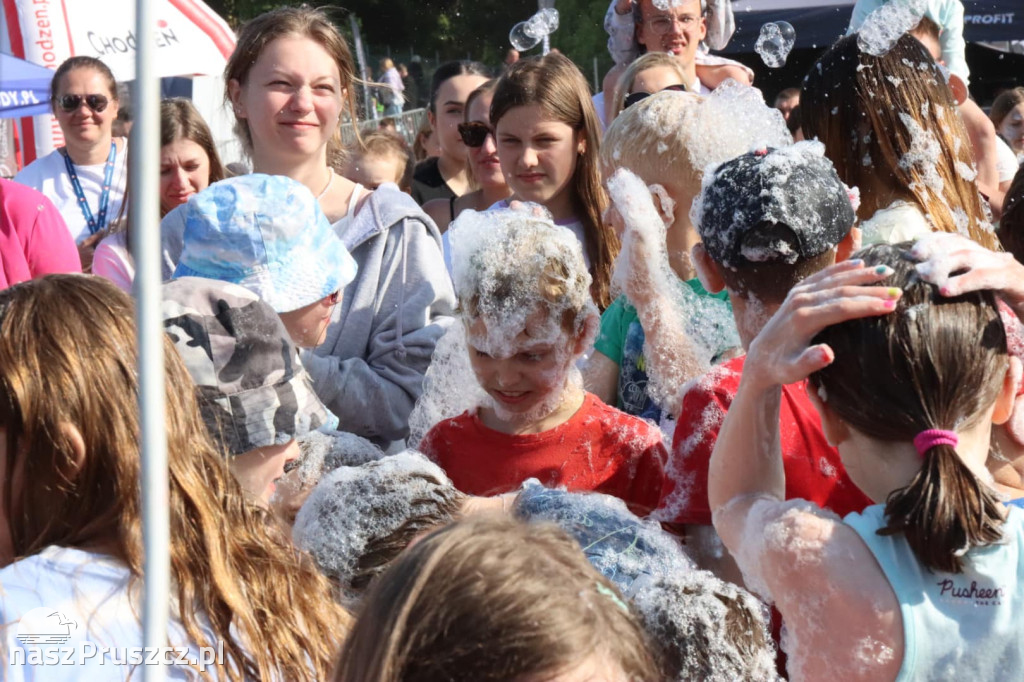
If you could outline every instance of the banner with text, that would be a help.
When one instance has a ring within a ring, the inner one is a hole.
[[[101,58],[111,69],[118,81],[134,80],[137,42],[134,0],[3,0],[5,32],[0,47],[17,57],[53,69],[69,57],[84,55]],[[157,3],[157,22],[146,37],[157,45],[157,72],[159,76],[180,76],[207,75],[221,72],[235,45],[235,36],[227,23],[200,0],[149,0]],[[48,153],[63,142],[59,127],[51,116],[36,116],[31,123],[24,119],[25,139],[27,149],[25,162]]]

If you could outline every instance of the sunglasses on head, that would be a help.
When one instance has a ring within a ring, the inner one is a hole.
[[[623,109],[628,108],[634,104],[656,93],[642,92],[631,93],[625,97],[624,102]],[[685,92],[688,90],[684,84],[674,84],[662,89],[660,92],[670,91]]]
[[[488,124],[478,121],[473,122],[463,123],[458,124],[458,130],[461,138],[465,145],[472,148],[477,148],[483,145],[486,140],[487,136],[494,133]]]
[[[68,94],[61,97],[57,100],[58,105],[63,112],[70,113],[79,109],[84,99],[88,108],[95,113],[99,113],[105,110],[109,103],[109,99],[105,96],[101,94],[73,95]]]

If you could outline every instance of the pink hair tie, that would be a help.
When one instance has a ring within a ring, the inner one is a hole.
[[[930,429],[921,432],[912,440],[918,453],[923,457],[929,450],[937,445],[948,445],[954,448],[958,445],[959,440],[957,434],[952,431],[937,429]]]

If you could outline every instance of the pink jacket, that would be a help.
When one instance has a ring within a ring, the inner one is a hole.
[[[43,275],[53,273],[81,273],[81,265],[77,248],[60,214],[50,200],[36,190],[10,180],[0,179],[0,289]]]

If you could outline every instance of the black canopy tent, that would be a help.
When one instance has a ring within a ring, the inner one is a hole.
[[[737,30],[724,52],[729,53],[753,52],[762,24],[771,21],[788,21],[796,31],[796,48],[826,47],[846,32],[855,2],[851,0],[737,0],[733,5]],[[965,14],[964,36],[968,43],[1024,40],[1024,3],[1020,0],[964,0]]]
[[[778,91],[787,87],[799,86],[803,77],[824,49],[846,33],[855,0],[734,0],[733,6],[737,30],[723,53],[752,67],[756,74],[755,84],[763,91],[770,103]],[[965,0],[965,38],[967,42],[967,59],[971,72],[971,93],[982,104],[988,104],[999,89],[1024,84],[1024,55],[1002,53],[983,47],[980,43],[1024,40],[1024,0]],[[762,25],[772,21],[786,21],[793,25],[795,32],[795,46],[785,66],[779,69],[768,69],[754,50]]]

